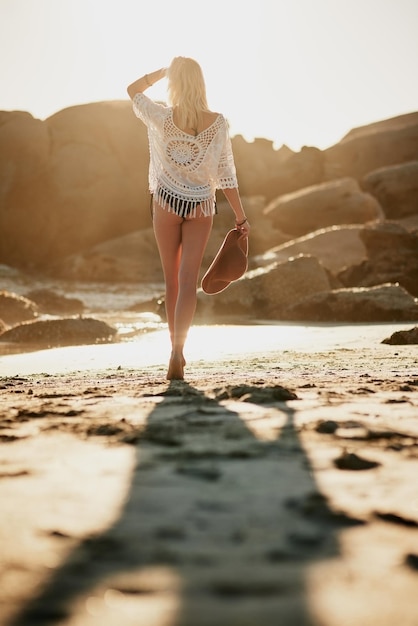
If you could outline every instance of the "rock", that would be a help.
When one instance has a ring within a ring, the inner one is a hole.
[[[79,253],[67,257],[53,264],[49,269],[49,274],[55,277],[64,279],[97,282],[163,282],[163,275],[154,233],[151,227],[143,230],[139,230],[124,236],[112,239]]]
[[[338,469],[359,471],[373,469],[380,466],[380,463],[375,461],[371,461],[362,457],[361,457],[354,453],[343,452],[339,457],[334,460],[334,464]]]
[[[418,248],[418,233],[410,232],[399,224],[389,221],[374,224],[363,228],[360,236],[365,245],[367,254],[369,258],[376,258],[388,253],[392,255],[394,251],[403,250],[416,255]]]
[[[149,221],[147,182],[149,154],[145,127],[135,118],[130,101],[116,101],[75,106],[62,110],[43,122],[23,113],[3,112],[0,118],[0,219],[2,226],[0,230],[0,262],[22,268],[34,267],[42,270],[55,260],[87,248],[100,242],[136,230]]]
[[[361,224],[382,219],[383,215],[380,206],[375,198],[369,194],[362,192],[357,182],[351,178],[345,178],[305,188],[293,193],[282,195],[268,205],[264,212],[267,216],[271,216],[275,227],[294,236],[301,236],[319,229],[340,224]]]
[[[23,323],[8,330],[0,334],[0,342],[10,342],[43,345],[49,347],[82,344],[92,344],[110,341],[116,336],[117,330],[102,321],[89,318],[62,318],[64,319],[46,320],[41,320]]]
[[[418,122],[418,112],[413,112],[404,114],[370,123],[362,126],[351,129],[342,139],[340,143],[363,137],[367,137],[378,134],[381,132],[401,130],[407,128],[415,126]]]
[[[414,553],[410,553],[406,555],[405,560],[405,564],[410,568],[415,571],[418,571],[418,554]]]
[[[37,305],[39,312],[54,315],[70,314],[68,315],[81,314],[84,310],[84,305],[82,301],[77,298],[70,298],[56,293],[48,289],[38,289],[30,291],[26,295],[26,297]]]
[[[359,234],[365,246],[368,258],[353,266],[345,269],[338,273],[337,277],[346,288],[355,286],[366,287],[387,283],[398,283],[414,296],[418,296],[418,233],[410,232],[397,223],[391,222],[385,222],[363,228]]]
[[[316,147],[303,146],[300,152],[290,154],[286,160],[277,168],[271,171],[273,175],[272,180],[267,182],[264,186],[264,193],[269,202],[280,195],[286,194],[297,190],[324,182],[324,153]],[[264,182],[262,177],[259,182]]]
[[[337,421],[333,420],[321,420],[316,427],[316,431],[319,433],[324,434],[335,434],[338,429],[340,425]]]
[[[418,158],[418,113],[413,113],[400,116],[351,130],[340,142],[324,151],[324,179],[329,180],[348,176],[360,180],[370,172],[380,168],[411,161]]]
[[[13,325],[18,323],[36,318],[38,313],[38,309],[35,303],[24,297],[7,291],[0,291],[0,319],[7,325]]]
[[[408,330],[403,330],[394,332],[389,338],[385,338],[381,343],[385,344],[394,345],[411,345],[418,344],[418,326],[416,326]]]
[[[417,214],[411,215],[407,217],[402,218],[392,221],[395,221],[403,227],[410,232],[418,231],[418,212]]]
[[[261,195],[269,198],[274,197],[279,193],[277,190],[280,186],[280,182],[277,178],[278,174],[289,160],[289,158],[295,154],[287,146],[282,146],[279,150],[275,150],[272,141],[264,138],[257,138],[251,143],[247,142],[240,134],[232,138],[232,144],[237,172],[240,183],[240,192],[242,196],[246,196]]]
[[[302,299],[295,304],[289,306],[286,310],[287,319],[295,321],[328,322],[356,323],[379,322],[394,322],[418,320],[418,300],[414,298],[400,285],[388,284],[367,288],[346,288],[313,294]]]
[[[25,112],[0,112],[0,263],[28,271],[48,272],[50,267],[74,257],[104,243],[150,227],[148,181],[149,154],[146,129],[133,114],[131,102],[127,99],[69,107],[41,122]],[[324,151],[306,145],[297,154],[285,146],[275,151],[272,141],[263,138],[247,143],[240,135],[232,139],[241,193],[244,198],[262,198],[252,218],[251,256],[259,255],[280,244],[318,229],[343,224],[358,224],[377,219],[382,215],[376,198],[352,186],[341,190],[342,198],[336,190],[328,208],[325,201],[329,196],[311,196],[314,188],[335,179],[361,179],[374,170],[417,160],[418,112],[352,130],[338,145]],[[110,271],[116,277],[137,272],[129,260],[126,264],[112,261],[107,271],[105,252],[99,250],[94,273],[106,277]],[[270,217],[263,211],[269,205],[292,193],[301,193],[305,203],[301,209],[293,210],[295,204],[286,206],[279,222],[278,212],[272,211]],[[82,264],[80,258],[80,272],[87,274],[88,261]],[[389,197],[393,187],[392,181],[385,189],[385,198]],[[227,222],[233,225],[233,216]]]
[[[238,399],[245,402],[250,402],[258,404],[267,404],[277,402],[285,402],[291,400],[297,400],[298,396],[291,390],[280,385],[268,386],[260,388],[257,388],[252,385],[247,385],[242,385],[234,386],[228,385],[220,390],[216,390],[216,399],[219,401],[229,399]]]
[[[232,284],[224,291],[214,296],[208,296],[202,292],[198,292],[198,300],[197,317],[204,321],[215,320],[222,318],[237,317],[281,320],[289,304],[297,302],[307,294],[312,294],[331,289],[327,273],[318,260],[312,257],[302,255],[281,263],[273,263],[269,266],[250,271],[241,279]]]
[[[281,244],[270,249],[261,256],[253,260],[259,265],[264,266],[274,261],[280,262],[301,254],[313,256],[317,258],[324,267],[333,273],[337,273],[344,268],[357,264],[366,259],[367,255],[365,246],[360,236],[361,231],[363,227],[359,225],[344,225],[324,228]]]
[[[386,217],[390,219],[397,219],[413,215],[418,214],[418,160],[408,162],[382,168],[372,171],[363,178],[362,184],[362,188],[371,194],[376,197],[383,210]]]
[[[374,515],[379,519],[391,523],[411,528],[418,528],[418,521],[414,519],[409,518],[399,514],[400,513],[376,511],[375,510]]]

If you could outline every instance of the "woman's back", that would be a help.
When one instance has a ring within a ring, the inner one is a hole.
[[[177,108],[173,108],[173,122],[175,126],[185,133],[194,136],[196,136],[201,133],[208,128],[215,122],[219,115],[218,113],[210,111],[202,111],[200,117],[199,124],[198,122],[197,127],[183,126],[179,118],[178,112]]]

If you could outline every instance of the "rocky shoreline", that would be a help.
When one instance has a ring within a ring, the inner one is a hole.
[[[260,139],[248,144],[241,136],[232,139],[245,210],[252,225],[247,275],[214,298],[199,292],[196,322],[212,324],[226,319],[320,322],[418,321],[418,113],[414,112],[353,130],[337,144],[324,151],[308,146],[295,154],[284,146],[277,151],[269,140]],[[71,107],[42,122],[22,112],[0,113],[0,161],[6,176],[0,207],[0,274],[13,270],[30,285],[31,280],[62,281],[59,293],[37,293],[30,289],[26,294],[3,290],[0,296],[0,342],[17,342],[44,335],[46,343],[55,341],[49,317],[96,317],[83,301],[74,302],[66,295],[66,283],[129,284],[138,288],[138,301],[132,310],[158,315],[164,323],[164,298],[161,292],[148,299],[149,284],[162,284],[161,267],[152,230],[147,191],[148,148],[145,130],[137,124],[128,101]],[[204,273],[233,222],[230,210],[219,196],[218,213],[201,269]],[[103,327],[99,316],[95,325],[92,320],[62,321],[69,330],[67,342],[89,333],[92,342],[111,338],[114,329]],[[27,297],[18,305],[15,295]],[[24,322],[25,329],[14,329]]]

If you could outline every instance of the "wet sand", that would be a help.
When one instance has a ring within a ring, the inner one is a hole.
[[[136,343],[43,351],[0,358],[0,554],[1,626],[63,625],[68,626],[308,626],[415,626],[418,622],[418,354],[417,347],[380,344],[395,329],[392,325],[348,327],[245,327],[192,329],[185,383],[164,380],[167,347],[164,334],[152,333]]]

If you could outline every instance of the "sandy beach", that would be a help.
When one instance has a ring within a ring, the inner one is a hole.
[[[418,359],[416,346],[385,346],[381,341],[406,325],[309,326],[265,325],[193,327],[188,341],[186,382],[166,382],[167,342],[165,331],[150,333],[133,342],[43,350],[1,357],[0,552],[1,626],[65,625],[70,626],[294,626],[394,626],[417,626],[418,610],[415,595],[418,579]]]

